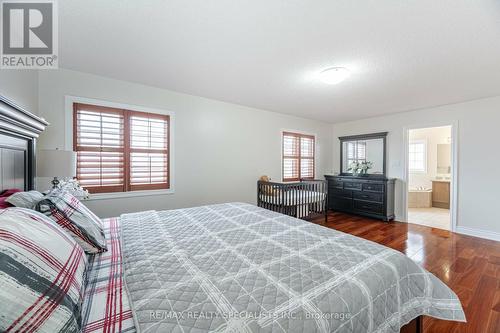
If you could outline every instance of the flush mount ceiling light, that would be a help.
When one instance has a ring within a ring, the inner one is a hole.
[[[319,74],[319,80],[320,80],[324,83],[334,85],[332,84],[337,84],[345,80],[346,79],[350,76],[350,71],[347,69],[343,67],[334,67],[323,70]]]

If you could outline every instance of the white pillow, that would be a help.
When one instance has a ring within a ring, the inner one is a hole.
[[[16,207],[34,209],[37,203],[43,199],[44,195],[37,191],[29,191],[27,192],[18,192],[8,197],[5,201],[11,204]]]

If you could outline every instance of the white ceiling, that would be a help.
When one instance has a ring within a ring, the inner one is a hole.
[[[62,67],[145,84],[209,98],[330,122],[338,122],[486,97],[500,94],[500,0],[365,0],[216,0],[59,0],[60,59]],[[352,77],[338,85],[330,86],[313,79],[316,73],[330,66],[346,66],[352,71]]]

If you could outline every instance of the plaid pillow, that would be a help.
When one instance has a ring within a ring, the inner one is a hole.
[[[66,191],[55,190],[48,193],[36,206],[36,210],[43,213],[48,216],[67,231],[87,253],[93,254],[103,252],[107,250],[105,237],[103,232],[102,221],[75,197]]]
[[[81,328],[81,310],[84,288],[84,277],[87,264],[87,260],[83,250],[67,233],[45,216],[35,211],[22,208],[9,208],[0,210],[0,300],[1,307],[0,324],[0,332],[79,332]]]

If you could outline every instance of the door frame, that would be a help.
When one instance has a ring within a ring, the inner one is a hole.
[[[409,134],[411,130],[439,127],[451,126],[451,150],[452,154],[451,158],[452,162],[451,171],[450,198],[450,231],[455,232],[457,227],[458,215],[458,148],[459,144],[458,139],[458,134],[459,122],[456,120],[452,121],[444,121],[434,122],[432,121],[410,126],[404,128],[404,136],[403,140],[404,144],[403,175],[403,200],[404,204],[403,215],[403,220],[408,223],[408,215],[409,165]]]

